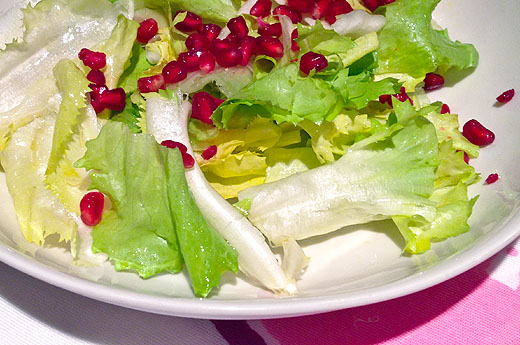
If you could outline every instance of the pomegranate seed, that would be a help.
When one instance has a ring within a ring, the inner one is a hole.
[[[258,33],[263,36],[269,36],[280,37],[282,34],[282,27],[280,23],[273,23],[275,24],[268,25],[261,27],[258,29]]]
[[[104,206],[104,195],[99,192],[89,192],[83,196],[80,202],[80,206],[81,218],[84,224],[88,226],[94,226],[100,223],[102,219],[102,215]]]
[[[87,80],[97,85],[105,85],[106,81],[105,76],[103,72],[99,70],[91,70],[87,75]]]
[[[330,23],[328,24],[332,24],[336,22],[336,16],[343,14],[345,14],[353,11],[353,10],[350,4],[345,0],[336,0],[332,1],[327,9],[326,14],[326,20]]]
[[[470,157],[469,156],[465,151],[464,154],[464,160],[466,164],[469,164]]]
[[[202,18],[199,16],[191,12],[187,11],[186,12],[186,17],[183,21],[176,24],[174,27],[180,31],[187,33],[196,32],[200,31],[202,28]],[[177,12],[177,14],[182,13],[184,13],[184,11],[180,12]]]
[[[379,7],[380,6],[382,6],[395,2],[395,0],[378,0]]]
[[[227,24],[228,29],[229,27],[230,32],[240,38],[247,36],[249,29],[243,16],[238,16],[238,17],[230,19],[228,23]]]
[[[292,40],[291,43],[291,50],[294,52],[296,52],[300,50],[300,48],[298,44],[295,40]]]
[[[215,24],[204,24],[205,25],[202,25],[201,31],[200,33],[206,37],[210,42],[217,38],[220,33],[222,29],[221,27]]]
[[[387,95],[381,95],[379,98],[379,102],[383,104],[387,103],[391,109],[393,106],[392,100],[392,96],[399,100],[400,102],[404,102],[408,99],[413,106],[413,101],[406,92],[405,88],[401,86],[400,92],[399,94]]]
[[[217,152],[217,146],[213,145],[205,149],[201,155],[204,160],[208,160],[215,156]]]
[[[442,114],[451,113],[451,111],[448,105],[447,104],[443,104],[441,108],[441,109],[440,113]]]
[[[284,15],[288,16],[291,20],[293,24],[296,24],[302,21],[302,15],[297,11],[285,5],[280,5],[273,10],[273,14],[276,15]]]
[[[149,42],[158,32],[158,24],[152,17],[141,22],[137,32],[137,41],[143,44],[145,44]]]
[[[514,89],[511,89],[504,92],[496,98],[497,102],[501,103],[502,104],[508,103],[514,96],[515,92]]]
[[[490,144],[494,141],[495,137],[494,133],[485,127],[475,119],[472,119],[465,123],[463,127],[463,136],[467,139],[472,143],[481,147],[486,146]]]
[[[121,111],[125,108],[126,102],[126,93],[122,88],[118,88],[110,90],[105,86],[90,84],[89,86],[93,91],[89,93],[91,99],[91,103],[97,113],[99,113],[106,109],[109,109],[115,111]]]
[[[253,16],[262,18],[270,15],[271,14],[271,10],[272,4],[271,0],[258,0],[253,6],[250,11],[250,14]]]
[[[186,46],[189,50],[201,51],[205,51],[209,50],[211,41],[205,36],[200,33],[193,33],[188,36],[188,37],[185,42]]]
[[[198,71],[200,68],[200,56],[201,56],[203,52],[194,50],[192,51],[184,52],[180,54],[179,53],[178,61],[182,62],[186,66],[187,72],[191,72]]]
[[[379,0],[363,0],[363,2],[364,6],[372,12],[374,12],[380,5],[378,1]]]
[[[304,74],[309,75],[310,71],[314,69],[318,72],[322,70],[328,66],[328,60],[322,55],[311,51],[306,53],[301,57],[300,62],[300,69]]]
[[[311,12],[312,18],[315,19],[320,19],[326,16],[327,10],[329,6],[331,0],[320,0],[315,3]]]
[[[163,75],[159,74],[153,76],[140,78],[137,83],[140,92],[143,93],[158,92],[164,85],[164,80]]]
[[[172,61],[163,68],[162,73],[164,80],[166,84],[177,83],[183,80],[187,77],[187,67],[183,62],[179,61]]]
[[[99,70],[105,67],[106,65],[106,56],[104,53],[100,52],[95,52],[85,48],[84,48],[79,52],[78,56],[85,66],[89,67],[93,70]]]
[[[194,164],[195,166],[195,161],[193,157],[190,154],[186,153],[182,153],[183,164],[186,170],[187,169],[193,168]]]
[[[237,48],[238,47],[235,43],[234,41],[228,40],[226,40],[216,39],[212,41],[210,51],[216,56],[217,52],[233,48]]]
[[[291,34],[291,39],[295,39],[299,37],[298,29],[294,29]]]
[[[201,91],[193,95],[192,102],[192,112],[191,117],[199,120],[205,123],[210,124],[214,124],[210,117],[218,106],[225,101],[212,96],[205,92]]]
[[[182,154],[187,153],[187,147],[183,144],[182,143],[171,140],[165,140],[161,142],[162,147],[163,146],[171,149],[178,148]]]
[[[199,69],[207,74],[210,73],[215,70],[216,61],[215,56],[208,52],[203,52],[200,56],[199,63]]]
[[[220,50],[215,53],[216,62],[221,66],[225,68],[235,67],[236,66],[240,64],[242,59],[242,55],[239,48],[235,47],[232,48]]]
[[[288,6],[300,12],[301,13],[310,13],[315,3],[315,1],[309,0],[288,0],[287,3]]]
[[[250,58],[256,53],[257,47],[256,43],[256,39],[250,36],[247,36],[243,38],[243,39],[240,46],[241,58],[241,60],[240,65],[245,66],[249,63]]]
[[[284,53],[284,48],[282,42],[277,38],[266,36],[260,36],[256,38],[257,44],[260,54],[266,55],[275,58],[279,58],[283,57]]]
[[[493,173],[491,174],[487,177],[485,181],[488,185],[491,184],[495,182],[499,179],[499,175],[497,173]]]
[[[440,75],[433,73],[427,73],[424,80],[424,89],[429,91],[437,89],[443,86],[444,84],[444,78]]]

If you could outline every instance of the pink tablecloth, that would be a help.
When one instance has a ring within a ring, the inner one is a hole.
[[[189,345],[196,344],[267,345],[344,344],[352,345],[363,344],[409,344],[420,345],[437,344],[520,345],[520,238],[495,256],[464,274],[431,288],[402,298],[367,306],[318,315],[286,319],[245,321],[216,321],[185,319],[144,313],[95,301],[46,284],[0,264],[0,344],[104,344],[147,345],[176,344]]]

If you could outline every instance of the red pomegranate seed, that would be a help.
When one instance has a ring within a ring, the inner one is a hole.
[[[511,89],[504,92],[496,98],[497,102],[501,103],[502,104],[508,103],[514,96],[515,92],[514,89]]]
[[[282,34],[282,27],[280,23],[276,23],[268,25],[258,28],[258,33],[263,36],[269,36],[280,37]]]
[[[200,33],[193,33],[188,36],[188,37],[185,42],[186,46],[188,50],[203,51],[208,51],[210,47],[211,42],[210,41],[207,37]]]
[[[499,179],[499,175],[497,173],[493,173],[491,174],[487,177],[485,181],[488,185],[491,184],[495,182]]]
[[[333,0],[327,9],[326,14],[326,19],[329,24],[332,24],[336,22],[336,16],[343,14],[345,14],[353,11],[353,10],[350,4],[345,0]]]
[[[378,1],[379,0],[363,0],[363,2],[364,6],[372,12],[374,12],[380,5]]]
[[[217,52],[233,48],[238,48],[238,45],[234,42],[235,41],[227,40],[216,39],[212,41],[210,51],[216,56]]]
[[[186,153],[182,153],[183,164],[186,170],[187,169],[193,168],[194,164],[195,166],[195,161],[193,157],[190,154]]]
[[[277,38],[266,36],[260,36],[256,38],[259,53],[265,55],[269,56],[273,58],[279,58],[283,57],[284,53],[284,48],[282,42]]]
[[[315,3],[315,1],[311,0],[288,0],[287,3],[288,6],[300,12],[301,13],[310,13]]]
[[[296,52],[300,50],[300,48],[298,44],[295,40],[292,40],[291,43],[291,50],[294,52]]]
[[[149,42],[158,32],[158,24],[152,17],[141,22],[137,32],[137,41],[143,44],[145,44]]]
[[[380,6],[382,6],[395,2],[395,0],[378,0],[379,7]]]
[[[187,11],[186,13],[186,17],[183,21],[176,24],[174,27],[180,31],[187,33],[195,32],[201,30],[203,22],[201,17],[191,12]],[[177,12],[177,14],[184,13],[184,11],[180,12]]]
[[[272,4],[271,0],[258,0],[253,6],[250,11],[250,14],[253,16],[262,18],[270,15],[271,14],[271,10]]]
[[[235,67],[236,66],[240,64],[242,59],[242,55],[239,48],[235,47],[231,48],[217,51],[215,53],[216,62],[221,66],[225,68]]]
[[[469,164],[470,157],[469,156],[465,151],[464,154],[464,160],[466,164]]]
[[[273,13],[276,17],[276,15],[284,15],[288,16],[291,20],[293,24],[294,24],[298,23],[302,21],[302,15],[297,11],[285,5],[280,5],[273,10]]]
[[[93,91],[89,93],[92,105],[97,113],[99,113],[106,109],[109,109],[115,111],[121,111],[125,108],[126,102],[126,93],[122,88],[118,88],[110,90],[105,86],[90,84],[89,86]]]
[[[222,29],[221,27],[215,24],[203,24],[200,33],[206,37],[210,42],[217,38],[220,33]]]
[[[424,80],[424,86],[423,88],[428,91],[434,90],[439,88],[443,86],[444,84],[444,78],[440,75],[433,73],[427,73]]]
[[[187,67],[183,62],[179,61],[172,61],[163,68],[162,73],[164,80],[166,84],[177,83],[183,80],[187,77]]]
[[[295,39],[299,37],[298,29],[294,29],[291,34],[291,39]]]
[[[249,29],[245,20],[243,16],[239,16],[228,20],[230,21],[226,24],[232,34],[234,34],[238,37],[240,38],[245,37],[249,33]]]
[[[205,92],[201,91],[193,95],[192,102],[192,112],[191,117],[199,120],[205,123],[210,124],[214,124],[210,117],[218,106],[225,100],[218,99]]]
[[[106,56],[104,53],[100,52],[95,52],[85,48],[84,48],[79,52],[78,56],[85,66],[89,67],[93,70],[99,70],[105,67],[106,65]]]
[[[199,62],[199,66],[200,70],[207,74],[212,72],[215,68],[216,64],[216,60],[214,56],[209,52],[203,52],[200,56]]]
[[[164,80],[163,75],[159,74],[153,76],[140,78],[137,83],[140,92],[143,93],[158,92],[164,85]]]
[[[186,67],[187,72],[191,72],[198,71],[200,68],[200,58],[203,53],[204,52],[194,50],[186,52],[180,53],[178,57],[178,61],[182,62]]]
[[[102,215],[104,206],[104,195],[99,192],[89,192],[83,196],[80,202],[80,206],[81,218],[84,224],[88,226],[94,226],[100,223],[102,219]]]
[[[161,142],[162,147],[163,146],[172,149],[177,148],[179,149],[181,153],[187,153],[187,147],[183,144],[182,143],[171,140],[165,140]]]
[[[451,111],[448,105],[447,104],[443,104],[441,108],[441,109],[440,113],[442,114],[451,113]]]
[[[405,102],[408,99],[413,106],[413,101],[406,92],[405,88],[401,86],[400,92],[399,94],[387,95],[381,95],[379,98],[379,102],[383,104],[388,104],[391,108],[393,107],[392,98],[393,96],[401,102]]]
[[[87,75],[87,80],[97,85],[105,85],[106,81],[105,76],[103,72],[99,70],[91,70]]]
[[[306,53],[301,57],[300,62],[300,69],[303,73],[307,75],[314,69],[318,72],[324,69],[328,66],[328,60],[322,55],[311,51]]]
[[[313,19],[320,19],[324,17],[325,17],[328,8],[331,0],[318,0],[314,5],[312,9],[311,14]]]
[[[242,40],[240,47],[241,56],[241,60],[240,65],[245,66],[249,63],[250,58],[256,53],[257,47],[256,43],[256,39],[250,36],[245,36]]]
[[[205,149],[201,155],[204,160],[208,160],[215,156],[217,152],[217,146],[213,145]]]
[[[495,139],[495,135],[493,132],[486,128],[480,123],[477,120],[473,119],[465,123],[463,127],[463,136],[467,139],[472,143],[481,147],[486,146],[492,143]]]

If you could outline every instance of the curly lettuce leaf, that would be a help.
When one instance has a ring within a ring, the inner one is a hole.
[[[87,151],[84,157],[77,162],[76,166],[92,170],[91,175],[92,183],[90,188],[99,190],[112,199],[113,208],[105,214],[101,222],[93,230],[93,251],[106,253],[114,263],[117,270],[135,269],[141,277],[146,278],[164,271],[179,272],[186,261],[195,293],[206,297],[212,288],[219,284],[220,275],[227,270],[237,271],[236,254],[231,247],[208,226],[194,202],[187,188],[181,154],[176,150],[171,150],[157,144],[151,135],[133,133],[121,123],[111,121],[104,126],[97,138],[87,143]]]
[[[379,66],[376,70],[376,74],[405,74],[415,78],[424,78],[425,74],[438,70],[441,74],[451,68],[462,69],[474,67],[478,64],[478,53],[472,45],[453,41],[449,38],[446,30],[434,30],[431,24],[432,13],[440,0],[425,0],[421,1],[401,0],[379,8],[378,13],[384,12],[387,22],[379,34],[380,46],[377,52]]]
[[[237,11],[241,5],[241,1],[237,0],[207,0],[203,1],[181,0],[169,0],[172,7],[173,12],[180,11],[190,11],[211,22],[222,23],[224,24],[237,15]]]

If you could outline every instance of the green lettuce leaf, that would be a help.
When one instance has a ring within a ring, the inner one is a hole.
[[[377,13],[384,12],[387,22],[383,29],[379,32],[380,47],[377,51],[379,66],[376,71],[377,74],[384,74],[393,73],[406,74],[414,78],[424,78],[425,74],[438,70],[441,74],[450,68],[463,69],[474,67],[478,64],[478,53],[472,45],[450,40],[446,30],[436,30],[432,28],[431,23],[433,11],[440,0],[425,0],[421,1],[401,0],[380,8]]]
[[[225,24],[230,19],[236,16],[237,11],[241,5],[241,1],[235,0],[208,0],[202,1],[180,0],[169,0],[172,7],[173,12],[180,11],[190,11],[212,22]]]
[[[140,78],[145,76],[145,72],[150,69],[152,65],[146,58],[146,51],[141,43],[138,42],[133,45],[130,61],[128,66],[120,77],[118,86],[123,88],[127,94],[135,92],[138,88],[137,82]]]
[[[226,270],[237,271],[236,254],[232,248],[207,225],[191,197],[185,179],[182,158],[178,150],[170,150],[161,146],[149,135],[132,133],[127,127],[119,123],[111,121],[104,126],[98,138],[88,142],[86,155],[77,162],[75,166],[93,170],[91,174],[92,182],[90,188],[99,190],[112,199],[112,210],[106,212],[102,220],[93,230],[93,251],[106,253],[114,263],[117,270],[135,269],[141,277],[146,278],[164,271],[177,272],[181,270],[185,260],[189,271],[195,293],[206,297],[211,289],[219,284],[220,275]]]

